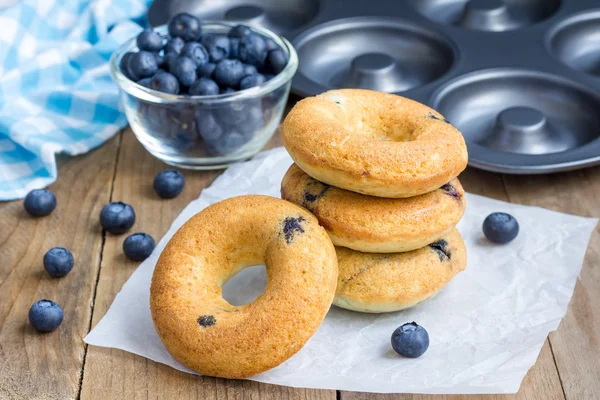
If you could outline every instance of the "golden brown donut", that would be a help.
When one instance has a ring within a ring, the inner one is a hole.
[[[396,198],[411,197],[437,189],[458,175],[467,165],[467,149],[461,133],[433,109],[412,100],[395,95],[360,89],[344,89],[329,91],[317,96],[307,98],[297,103],[287,116],[282,126],[282,133],[284,145],[297,165],[312,177],[327,184],[363,194],[381,197]]]
[[[171,239],[162,253],[154,271],[150,293],[151,313],[157,331],[162,341],[173,357],[188,367],[202,374],[230,378],[243,378],[263,372],[280,364],[301,349],[321,323],[331,305],[335,292],[338,271],[335,250],[327,234],[313,215],[297,205],[272,197],[253,195],[231,198],[207,207],[184,224]],[[222,285],[243,268],[266,264],[268,280],[265,292],[252,303],[240,306],[233,306],[222,298]]]
[[[397,311],[411,307],[435,295],[459,272],[466,268],[466,249],[460,233],[455,229],[442,239],[420,249],[405,253],[387,254],[363,253],[336,246],[339,270],[338,282],[334,304],[339,307],[359,312],[376,313]]]
[[[347,247],[361,252],[388,253],[405,252],[420,248],[439,239],[453,229],[464,214],[466,203],[463,189],[458,179],[454,179],[437,190],[419,196],[402,199],[381,198],[364,195],[327,185],[316,180],[301,170],[297,165],[293,164],[289,169],[283,179],[281,189],[282,198],[303,206],[313,213],[329,234],[334,245]]]

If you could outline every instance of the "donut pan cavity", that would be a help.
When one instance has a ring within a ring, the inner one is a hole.
[[[365,88],[394,93],[420,101],[437,109],[464,134],[469,149],[470,165],[492,171],[521,174],[555,172],[600,164],[600,2],[593,0],[346,0],[155,0],[148,12],[149,23],[154,26],[166,23],[171,16],[181,12],[189,12],[203,19],[226,19],[264,26],[289,38],[298,52],[300,64],[291,89],[298,95],[307,96],[336,88]]]

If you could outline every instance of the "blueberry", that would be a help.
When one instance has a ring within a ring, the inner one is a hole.
[[[266,38],[266,37],[264,38],[267,50],[269,52],[276,49],[279,49],[279,47],[275,42],[275,41],[270,38]]]
[[[265,82],[265,77],[261,74],[251,74],[253,75],[248,75],[243,78],[240,82],[240,89],[242,90],[257,86],[259,86]]]
[[[261,104],[260,100],[249,100],[247,101],[239,101],[221,105],[220,107],[214,110],[215,115],[220,123],[224,126],[238,129],[241,125],[246,123],[249,116],[253,108],[260,110],[261,108]]]
[[[156,52],[160,51],[163,46],[162,39],[159,34],[150,29],[144,29],[138,36],[136,40],[137,45],[140,50],[144,50],[150,52]]]
[[[44,255],[43,262],[44,267],[50,276],[55,277],[64,277],[70,272],[74,265],[74,258],[72,254],[68,249],[61,247],[55,247],[51,249]]]
[[[209,147],[209,150],[215,155],[224,155],[232,153],[236,151],[246,143],[248,142],[244,135],[238,132],[233,131],[225,134],[220,137],[212,147]]]
[[[209,60],[209,56],[207,51],[204,46],[199,43],[195,42],[190,42],[185,44],[181,51],[180,56],[184,56],[188,57],[193,60],[196,64],[196,66],[200,66],[206,64]]]
[[[196,79],[196,65],[194,61],[188,57],[180,56],[175,60],[171,64],[170,72],[178,79],[180,84],[184,86],[191,86]]]
[[[288,57],[286,53],[280,49],[269,51],[268,55],[267,60],[270,67],[275,74],[280,73],[286,66],[288,61]]]
[[[159,196],[163,198],[173,198],[179,195],[182,191],[185,185],[184,177],[181,172],[174,170],[163,170],[156,175],[153,184],[154,189]]]
[[[193,96],[204,96],[219,95],[219,87],[216,82],[211,79],[207,78],[201,78],[195,82],[189,89],[189,94]]]
[[[264,62],[267,56],[267,51],[266,44],[262,36],[254,33],[251,33],[241,38],[239,45],[238,52],[239,60],[245,63],[257,66],[261,66]]]
[[[158,68],[158,67],[154,53],[152,53],[145,51],[141,51],[136,53],[135,53],[130,57],[128,62],[129,70],[132,74],[140,79],[142,78],[149,77],[155,74]]]
[[[496,212],[489,215],[483,222],[483,231],[487,239],[494,243],[503,244],[510,242],[519,234],[519,225],[516,219],[510,214],[500,212]]]
[[[44,299],[43,300],[39,300],[32,305],[29,311],[28,317],[29,321],[33,328],[40,332],[50,332],[59,327],[63,320],[64,315],[61,307],[53,301]]]
[[[235,93],[236,91],[236,90],[230,87],[220,88],[219,94],[228,94]]]
[[[231,38],[240,38],[250,33],[251,33],[251,31],[249,27],[245,25],[235,25],[229,32],[228,35]]]
[[[215,81],[221,86],[226,87],[237,87],[244,75],[244,68],[242,63],[238,60],[225,59],[219,62],[216,67],[214,74]]]
[[[179,82],[175,76],[167,72],[163,72],[157,74],[153,77],[151,79],[148,87],[155,90],[167,93],[174,94],[179,94]]]
[[[399,354],[405,357],[412,358],[416,358],[425,353],[429,346],[429,336],[426,330],[421,326],[414,322],[408,323],[401,326],[394,331],[391,338],[391,343],[394,350]]]
[[[252,65],[248,64],[244,64],[244,76],[252,75],[253,74],[257,74],[258,72],[256,67]]]
[[[57,203],[56,198],[52,192],[46,189],[36,189],[29,192],[26,196],[23,204],[25,209],[30,215],[38,217],[49,215],[55,208]]]
[[[136,53],[131,52],[127,52],[129,53],[124,54],[120,61],[119,66],[119,68],[121,71],[128,79],[136,81],[138,80],[138,77],[134,76],[134,74],[130,71],[129,66],[129,61],[132,55]]]
[[[199,77],[203,77],[210,78],[212,75],[216,67],[216,64],[212,63],[207,63],[203,65],[197,67],[197,73]]]
[[[166,70],[172,73],[172,70],[175,64],[175,60],[178,58],[178,54],[172,53],[168,53],[164,55],[163,60],[163,65]]]
[[[206,142],[210,143],[214,143],[223,133],[223,128],[217,121],[213,114],[209,112],[210,113],[203,113],[196,116],[196,124],[200,135]]]
[[[184,46],[185,45],[185,41],[178,37],[173,37],[168,40],[165,45],[163,49],[165,55],[171,53],[175,54],[179,54]]]
[[[165,66],[164,60],[164,56],[159,54],[160,53],[153,53],[158,67],[157,73],[159,69]]]
[[[155,247],[155,242],[153,238],[149,235],[145,233],[134,233],[126,238],[123,244],[123,250],[125,254],[130,260],[135,261],[142,261],[149,257]]]
[[[230,48],[229,38],[225,35],[211,34],[206,34],[201,37],[201,42],[208,52],[211,62],[216,63],[228,57]]]
[[[103,207],[100,216],[100,222],[103,229],[108,232],[115,234],[120,234],[126,232],[134,225],[136,217],[134,210],[130,205],[122,202],[112,202]]]
[[[170,21],[168,25],[168,32],[171,37],[178,37],[186,41],[190,41],[197,40],[201,33],[201,28],[200,21],[195,17],[189,14],[185,13],[181,13],[174,16]]]
[[[238,38],[232,38],[230,39],[229,58],[236,59],[237,59],[239,54],[238,50],[239,48],[239,43],[240,39]]]
[[[147,88],[151,88],[150,85],[150,83],[153,78],[147,77],[142,79],[137,82],[138,84]]]
[[[245,117],[242,123],[237,124],[236,128],[248,139],[252,138],[255,132],[262,127],[263,123],[263,114],[262,107],[258,106],[254,106],[256,107],[251,107],[244,112]]]
[[[268,81],[274,78],[274,75],[272,74],[264,74],[265,81]]]

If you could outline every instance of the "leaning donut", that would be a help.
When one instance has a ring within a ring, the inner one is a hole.
[[[159,258],[152,280],[150,296],[152,318],[160,338],[173,357],[188,367],[200,373],[213,376],[232,378],[248,377],[275,367],[296,353],[312,335],[323,320],[333,300],[337,277],[337,264],[335,250],[324,229],[320,227],[316,218],[304,209],[286,201],[265,196],[241,196],[216,203],[196,215],[183,225],[171,239]],[[248,305],[234,306],[222,298],[222,284],[247,266],[266,264],[268,280],[265,293]]]
[[[455,229],[438,241],[412,252],[389,254],[363,253],[340,247],[336,247],[338,259],[339,273],[338,283],[334,302],[336,306],[355,311],[371,313],[393,312],[408,308],[434,296],[459,272],[466,268],[466,251],[464,243],[458,231]]]
[[[303,206],[312,212],[329,234],[334,245],[347,247],[362,252],[385,253],[405,252],[420,248],[439,239],[455,227],[464,213],[466,204],[464,191],[458,179],[454,179],[437,190],[415,197],[400,199],[379,198],[360,194],[341,189],[319,182],[302,171],[297,165],[293,164],[289,169],[283,179],[281,189],[282,198]]]
[[[282,133],[284,145],[297,165],[314,178],[325,183],[359,193],[381,197],[400,198],[416,196],[437,189],[458,175],[467,165],[467,150],[462,134],[438,113],[423,104],[395,95],[360,89],[332,90],[298,102],[287,116],[282,126]]]

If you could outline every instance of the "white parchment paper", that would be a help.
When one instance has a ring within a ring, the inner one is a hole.
[[[589,238],[598,219],[578,217],[538,208],[511,204],[471,194],[467,198],[467,211],[459,226],[468,249],[468,267],[444,288],[437,297],[412,309],[395,313],[376,315],[356,313],[332,307],[322,325],[301,351],[277,368],[251,378],[261,382],[298,387],[388,393],[435,393],[458,394],[489,393],[515,393],[529,368],[534,364],[548,333],[557,328],[567,309],[582,263]],[[122,349],[193,374],[169,355],[155,331],[149,309],[149,288],[155,263],[168,240],[185,221],[210,204],[232,196],[247,194],[263,194],[279,197],[281,179],[292,161],[283,147],[259,154],[254,160],[232,166],[183,210],[151,256],[140,265],[123,287],[106,314],[85,339],[88,344]],[[407,359],[396,355],[390,347],[390,336],[397,326],[413,320],[428,329],[431,347],[420,359]],[[520,222],[520,235],[508,245],[493,245],[483,237],[481,227],[484,217],[495,211],[510,212]],[[252,299],[265,288],[264,267],[244,270],[225,285],[226,298],[236,305]]]

